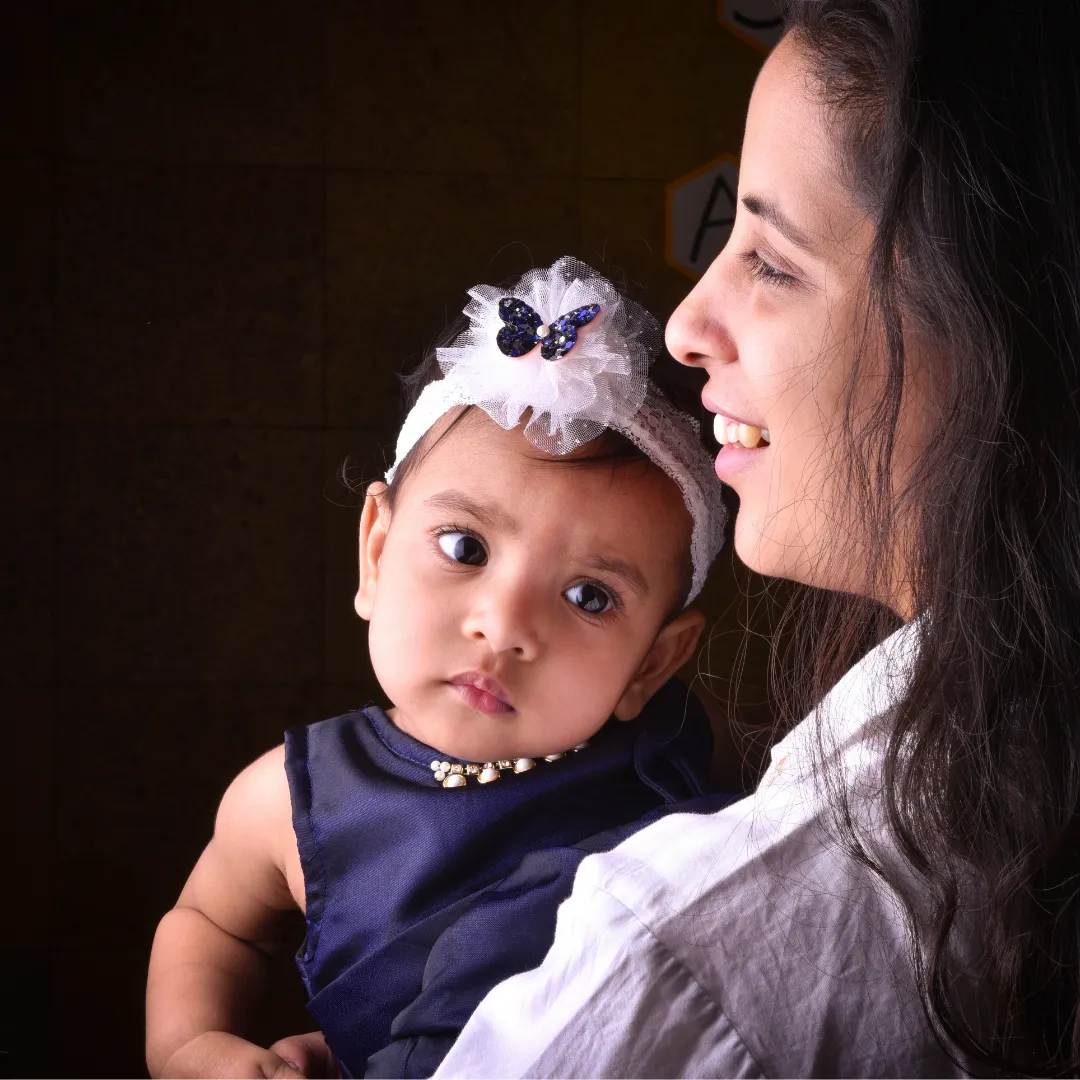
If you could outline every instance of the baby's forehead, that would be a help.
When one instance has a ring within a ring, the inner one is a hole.
[[[509,524],[563,524],[568,531],[599,534],[611,542],[624,541],[636,547],[642,535],[671,538],[675,544],[688,548],[692,523],[677,487],[667,475],[620,436],[605,435],[562,457],[540,451],[525,438],[520,427],[506,431],[475,407],[462,416],[448,418],[431,430],[420,461],[408,481],[414,498],[428,503],[441,492],[450,491],[482,504]]]

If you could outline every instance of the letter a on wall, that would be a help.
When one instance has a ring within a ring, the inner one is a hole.
[[[701,275],[727,242],[734,221],[738,186],[738,158],[731,154],[724,154],[668,184],[666,189],[667,239],[666,262],[695,280]]]

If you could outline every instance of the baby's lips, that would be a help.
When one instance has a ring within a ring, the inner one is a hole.
[[[473,671],[462,673],[453,677],[449,680],[452,685],[465,686],[471,686],[495,698],[508,707],[512,708],[509,694],[503,686],[495,679],[478,672]]]

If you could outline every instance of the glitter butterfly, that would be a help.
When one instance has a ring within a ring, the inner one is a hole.
[[[573,348],[577,340],[577,331],[592,321],[602,309],[599,304],[585,305],[558,317],[548,326],[543,325],[543,320],[535,310],[521,299],[514,297],[505,297],[499,301],[499,314],[505,324],[496,337],[498,346],[503,355],[516,358],[528,353],[540,342],[542,358],[549,361],[561,359]]]

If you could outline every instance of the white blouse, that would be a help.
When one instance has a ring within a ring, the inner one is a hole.
[[[872,788],[880,774],[888,709],[906,685],[916,634],[908,623],[847,672],[819,708],[773,747],[770,767],[752,795],[711,815],[676,814],[664,818],[613,850],[582,861],[570,896],[559,909],[554,943],[541,966],[501,983],[484,998],[435,1077],[674,1077],[961,1076],[930,1033],[915,992],[907,928],[893,893],[840,849],[831,835],[828,811],[815,778],[814,751],[822,743],[838,756],[852,790]]]

